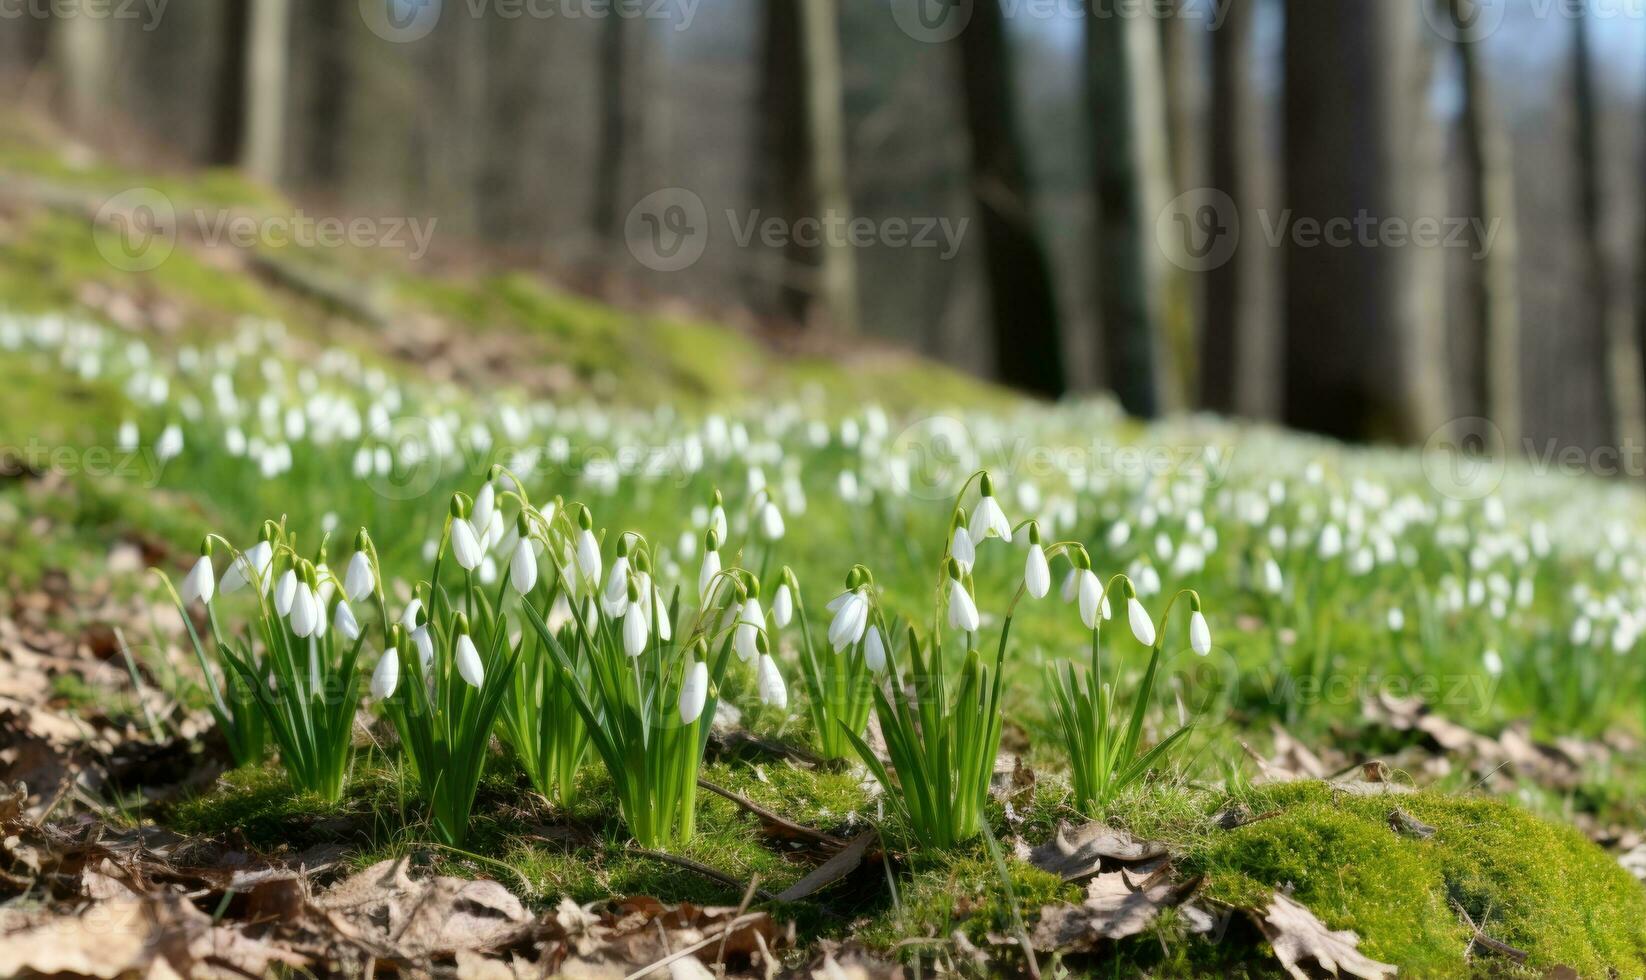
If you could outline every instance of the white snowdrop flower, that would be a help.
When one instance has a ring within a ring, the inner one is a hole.
[[[629,574],[630,562],[626,552],[626,541],[620,537],[618,545],[618,554],[609,572],[602,595],[601,604],[607,616],[614,619],[624,617],[629,601]]]
[[[968,535],[975,544],[993,536],[1009,543],[1012,539],[1011,525],[993,493],[992,479],[985,473],[981,479],[981,496],[973,512],[968,529]]]
[[[419,599],[413,597],[404,609],[400,622],[403,628],[409,632],[417,629],[419,625],[417,619],[423,608]]]
[[[974,601],[961,580],[957,577],[951,577],[948,618],[950,627],[968,633],[975,633],[979,627],[980,617]]]
[[[176,423],[166,425],[156,443],[154,449],[157,459],[162,463],[167,462],[181,454],[184,447],[184,440],[182,432]]]
[[[1592,633],[1592,624],[1587,617],[1579,617],[1572,625],[1570,636],[1571,644],[1578,646],[1586,646],[1590,641]]]
[[[953,533],[950,550],[951,555],[960,566],[963,573],[970,573],[975,564],[976,557],[975,546],[973,540],[965,526],[957,524]]]
[[[768,499],[762,506],[760,510],[760,527],[762,535],[767,541],[775,541],[780,539],[784,536],[785,530],[784,520],[780,511],[774,502]]]
[[[718,551],[713,548],[707,548],[704,553],[700,569],[698,582],[700,601],[706,604],[711,600],[710,592],[716,578],[722,570],[721,560]]]
[[[787,708],[787,694],[785,682],[773,657],[769,654],[760,655],[757,671],[757,686],[760,699],[763,704],[782,709]]]
[[[715,502],[711,508],[708,525],[708,529],[714,531],[720,541],[724,541],[727,537],[727,518],[717,490],[715,497]]]
[[[1483,666],[1487,674],[1496,678],[1502,674],[1504,667],[1503,661],[1497,650],[1489,648],[1483,652],[1482,657]]]
[[[126,420],[119,427],[117,438],[117,448],[120,452],[127,453],[133,452],[138,448],[140,437],[138,426],[134,421]]]
[[[1098,628],[1103,598],[1103,591],[1101,583],[1094,571],[1088,568],[1081,568],[1076,571],[1080,618],[1088,630],[1094,630]]]
[[[385,700],[393,695],[398,686],[399,672],[399,662],[397,650],[389,648],[379,659],[373,671],[370,683],[370,693],[373,699],[380,701]]]
[[[1200,656],[1207,656],[1211,649],[1211,637],[1208,624],[1202,612],[1197,608],[1191,615],[1189,632],[1191,649]]]
[[[868,623],[869,603],[864,589],[856,588],[844,593],[831,603],[834,610],[834,616],[828,632],[828,639],[833,649],[837,653],[849,646],[855,645],[863,636]]]
[[[648,631],[644,612],[640,602],[632,602],[623,616],[622,636],[625,653],[632,658],[640,656],[644,652],[648,638]]]
[[[473,526],[466,520],[460,517],[453,517],[450,526],[450,537],[453,555],[459,566],[466,570],[471,571],[478,567],[483,556],[481,546],[475,534]]]
[[[1111,526],[1106,540],[1110,547],[1118,549],[1123,546],[1129,541],[1131,534],[1130,524],[1125,519],[1119,519]]]
[[[289,618],[293,632],[299,637],[307,637],[314,633],[321,618],[318,598],[306,583],[300,583],[295,587]]]
[[[1066,574],[1060,587],[1060,597],[1063,602],[1070,603],[1076,600],[1081,581],[1080,568],[1071,567],[1070,571]]]
[[[576,563],[583,578],[592,583],[599,583],[603,564],[598,543],[590,527],[583,527],[577,536],[576,555]],[[582,513],[587,514],[586,510]]]
[[[1162,583],[1158,572],[1152,565],[1144,564],[1138,570],[1135,583],[1138,593],[1145,596],[1156,595],[1161,591]]]
[[[709,680],[707,663],[698,659],[691,665],[683,681],[679,696],[678,707],[682,724],[689,725],[700,717],[705,706]]]
[[[435,653],[433,639],[427,624],[415,628],[412,632],[412,638],[414,645],[418,652],[421,666],[426,673],[433,664]]]
[[[273,584],[270,574],[273,560],[273,546],[268,540],[259,540],[253,547],[234,561],[223,575],[219,590],[225,594],[232,593],[252,581],[259,581],[262,592],[266,594]]]
[[[1389,608],[1387,615],[1387,624],[1390,631],[1396,633],[1402,632],[1405,626],[1405,620],[1404,613],[1401,607],[1397,606]]]
[[[870,625],[867,629],[864,641],[864,653],[865,663],[873,673],[882,673],[886,667],[886,653],[883,641],[878,627]]]
[[[1134,635],[1141,644],[1147,647],[1153,647],[1156,637],[1155,628],[1147,612],[1135,596],[1128,599],[1127,605],[1129,624]]]
[[[1042,598],[1048,594],[1051,585],[1050,568],[1041,544],[1037,541],[1033,541],[1030,546],[1025,563],[1024,581],[1027,592],[1035,598]]]
[[[186,604],[198,599],[203,603],[211,603],[216,587],[216,577],[209,554],[201,554],[181,583],[181,597]]]
[[[1318,541],[1318,555],[1323,560],[1329,560],[1334,558],[1343,551],[1343,540],[1341,532],[1335,524],[1328,524],[1323,528]]]
[[[483,484],[474,497],[469,519],[472,528],[476,533],[477,538],[488,534],[494,517],[495,497],[495,490],[492,482],[488,481]]]
[[[344,593],[351,601],[360,601],[371,595],[375,587],[375,579],[368,555],[363,551],[357,550],[351,558],[345,572],[344,581]]]
[[[274,601],[276,612],[282,617],[290,615],[297,592],[298,581],[295,570],[287,569],[280,578],[274,589]]]
[[[1279,565],[1272,557],[1265,561],[1263,573],[1265,590],[1274,595],[1278,595],[1284,590],[1284,582]]]
[[[734,635],[734,648],[741,660],[746,663],[753,662],[758,654],[757,639],[765,626],[764,613],[759,598],[752,594],[743,604],[738,617],[738,623]]]
[[[338,633],[352,643],[357,640],[361,634],[361,629],[355,616],[347,600],[340,600],[335,607],[332,626]]]
[[[1163,531],[1156,534],[1154,551],[1161,561],[1169,561],[1174,553],[1174,546],[1170,537]]]
[[[688,530],[682,532],[677,542],[676,550],[681,561],[688,561],[696,555],[697,540],[692,531]]]
[[[460,676],[473,687],[479,690],[484,684],[484,669],[474,642],[466,632],[458,635],[455,645],[454,662]]]
[[[789,585],[786,581],[779,584],[773,596],[771,607],[772,619],[776,626],[780,628],[787,627],[792,620],[794,609],[793,596]]]
[[[518,539],[510,560],[510,580],[518,594],[525,595],[534,588],[538,578],[538,559],[530,536],[523,536]]]

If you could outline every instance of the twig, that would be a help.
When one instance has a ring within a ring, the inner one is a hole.
[[[798,835],[837,848],[844,848],[848,842],[833,835],[795,823],[735,793],[699,778],[697,782],[700,787],[728,799],[764,820],[777,825]]]
[[[724,872],[691,859],[663,852],[636,848],[632,852],[636,855],[686,869],[694,872],[733,888],[745,888],[744,883]],[[765,901],[775,900],[778,896],[763,889],[755,889],[755,894]],[[751,881],[750,888],[756,883]]]
[[[724,937],[728,936],[739,928],[760,920],[766,913],[750,913],[735,918],[724,925],[721,930],[673,953],[627,976],[623,980],[638,980]]]

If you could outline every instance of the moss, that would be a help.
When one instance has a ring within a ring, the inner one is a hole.
[[[1529,966],[1540,971],[1564,964],[1584,975],[1638,975],[1646,966],[1646,894],[1626,872],[1574,829],[1550,823],[1506,803],[1433,793],[1369,796],[1343,794],[1319,783],[1300,783],[1255,791],[1243,802],[1261,818],[1233,831],[1207,833],[1191,846],[1182,864],[1189,872],[1206,874],[1208,895],[1237,905],[1257,905],[1271,889],[1286,887],[1331,928],[1356,930],[1368,955],[1421,974],[1459,972],[1468,935],[1455,908],[1461,907],[1494,938],[1530,952]],[[1393,831],[1388,820],[1396,807],[1437,830],[1431,838],[1421,839]]]

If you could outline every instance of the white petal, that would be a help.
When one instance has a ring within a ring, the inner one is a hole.
[[[352,601],[361,601],[373,592],[375,585],[374,576],[367,553],[357,551],[352,557],[345,573],[344,586],[345,595]]]
[[[477,650],[469,634],[462,634],[457,637],[454,660],[461,678],[477,689],[482,687],[484,680],[484,670]]]
[[[181,596],[185,603],[198,599],[206,603],[211,602],[216,586],[216,577],[209,557],[202,554],[182,581]]]
[[[959,579],[951,579],[949,622],[951,627],[968,633],[976,632],[979,625],[979,615],[974,601]]]
[[[780,584],[774,595],[771,609],[774,622],[780,628],[788,626],[792,619],[793,613],[793,602],[791,592],[786,582]]]
[[[357,620],[348,603],[345,599],[337,603],[333,618],[333,626],[338,633],[352,642],[359,638],[361,630]]]
[[[874,673],[879,673],[885,670],[886,664],[886,655],[883,642],[878,627],[870,626],[867,631],[864,643],[864,655],[866,664]]]
[[[700,717],[705,706],[708,683],[708,672],[706,663],[697,660],[688,671],[681,688],[678,706],[682,723],[689,725]]]
[[[1192,613],[1190,624],[1190,637],[1191,647],[1195,653],[1204,656],[1210,652],[1211,646],[1211,640],[1208,623],[1200,610]]]
[[[1025,574],[1025,585],[1029,594],[1035,598],[1042,598],[1049,593],[1051,582],[1049,566],[1042,547],[1038,544],[1033,544],[1030,548],[1026,561]]]
[[[625,652],[629,657],[637,657],[644,652],[648,636],[644,614],[638,605],[632,605],[623,617],[622,633]]]
[[[538,575],[538,564],[536,554],[529,538],[521,538],[516,545],[510,563],[510,579],[516,591],[523,595],[530,592],[535,586]]]
[[[282,616],[290,615],[297,589],[297,578],[294,570],[288,568],[280,578],[274,590],[274,602],[277,613]]]
[[[397,651],[389,649],[380,658],[373,672],[370,684],[370,693],[375,700],[384,700],[391,696],[397,688],[399,676],[399,663]]]
[[[480,563],[483,556],[482,550],[473,528],[467,520],[455,519],[451,523],[450,535],[453,555],[458,564],[466,570],[474,570]]]
[[[786,685],[774,659],[769,654],[761,657],[757,672],[757,687],[762,703],[779,708],[786,708],[787,704]]]
[[[1128,601],[1128,615],[1131,628],[1138,641],[1145,646],[1153,647],[1155,640],[1155,628],[1141,602],[1134,597]]]

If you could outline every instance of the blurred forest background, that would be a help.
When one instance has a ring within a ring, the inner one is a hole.
[[[1046,397],[1108,388],[1136,415],[1205,408],[1349,438],[1421,442],[1452,418],[1486,416],[1511,446],[1641,447],[1646,427],[1646,93],[1646,0],[405,0],[106,0],[118,16],[54,15],[51,0],[6,0],[0,13],[0,70],[10,91],[95,147],[188,166],[236,166],[325,214],[436,217],[431,269],[512,265],[623,306],[682,304],[792,346],[839,349],[862,337],[904,345]],[[631,245],[637,204],[668,187],[700,197],[712,230],[701,259],[679,272],[647,268]],[[737,241],[733,229],[751,219],[852,215],[874,221],[872,242],[819,247]],[[958,247],[910,247],[884,231],[888,220],[958,229]],[[1364,217],[1375,241],[1319,242],[1306,224]]]

